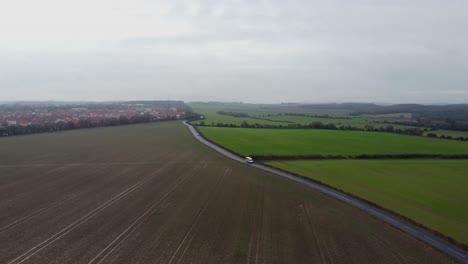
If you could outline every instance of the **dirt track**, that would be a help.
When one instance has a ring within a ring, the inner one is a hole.
[[[86,130],[0,139],[0,263],[321,263],[451,263],[451,259],[407,235],[371,217],[359,210],[299,184],[230,160],[195,141],[184,126],[178,122]]]

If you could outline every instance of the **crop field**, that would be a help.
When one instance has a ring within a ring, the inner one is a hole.
[[[272,121],[262,120],[246,117],[236,117],[224,115],[219,115],[221,114],[215,113],[219,110],[201,110],[196,112],[201,114],[206,118],[203,121],[206,125],[215,125],[218,123],[231,124],[239,126],[245,121],[249,123],[249,124],[253,124],[258,123],[258,124],[277,125],[283,124],[284,126],[284,123]],[[195,121],[192,123],[196,124],[200,124],[201,121]]]
[[[386,133],[355,131],[323,130],[289,129],[261,129],[239,128],[199,127],[200,131],[208,138],[237,152],[246,155],[265,155],[269,154],[286,155],[316,154],[327,155],[349,155],[372,154],[428,153],[445,154],[468,154],[468,142],[462,142],[421,137],[401,135]]]
[[[415,128],[410,126],[382,123],[385,121],[399,120],[390,115],[389,117],[381,118],[365,116],[336,116],[332,118],[312,116],[307,116],[287,115],[281,112],[271,111],[271,112],[260,108],[260,106],[252,105],[248,105],[244,107],[237,105],[223,105],[195,104],[191,106],[198,113],[203,114],[206,119],[202,121],[207,125],[215,125],[218,123],[238,125],[241,125],[244,121],[250,124],[273,125],[282,125],[295,124],[308,125],[314,122],[320,122],[324,124],[334,124],[337,126],[350,126],[358,128],[363,128],[367,125],[371,125],[376,128],[384,128],[390,125],[394,127],[394,129],[400,129]],[[228,111],[240,113],[245,113],[249,115],[249,117],[235,117],[218,114],[217,111]],[[200,124],[201,121],[194,121],[193,124]]]
[[[342,116],[348,116],[352,110],[342,109],[324,109],[302,108],[297,105],[291,104],[261,104],[239,103],[200,103],[194,102],[189,104],[195,111],[212,110],[241,111],[247,111],[259,113],[295,113],[313,115],[319,115]]]
[[[412,119],[413,117],[414,116],[410,113],[393,113],[391,114],[376,114],[370,115],[366,114],[362,116],[364,116],[380,118],[389,118],[401,120],[407,120],[407,121]]]
[[[436,130],[432,131],[429,131],[424,133],[426,136],[428,133],[432,133],[435,134],[439,136],[443,135],[448,136],[450,136],[454,138],[460,137],[464,137],[468,138],[468,131],[463,131],[445,130]]]
[[[381,127],[385,128],[385,127],[390,125],[394,127],[394,129],[399,129],[412,128],[412,126],[408,126],[391,124],[381,123],[385,120],[391,121],[393,119],[378,118],[360,117],[362,116],[354,117],[334,117],[332,118],[328,117],[306,116],[302,116],[288,115],[277,113],[248,112],[249,116],[269,119],[280,122],[285,121],[305,125],[315,122],[320,122],[324,124],[334,124],[337,126],[350,126],[359,128],[363,128],[367,125],[371,125],[377,128]]]
[[[268,163],[274,166],[318,180],[388,208],[468,245],[468,198],[466,194],[468,183],[468,162],[464,160],[437,160],[423,159],[421,160],[352,160],[300,161],[272,161]]]
[[[17,263],[211,263],[453,263],[454,261],[418,240],[370,216],[362,211],[302,185],[231,160],[198,143],[180,121],[149,124],[91,129],[5,138],[0,138],[0,263],[12,264]]]

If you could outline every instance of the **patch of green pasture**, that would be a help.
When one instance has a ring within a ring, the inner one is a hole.
[[[363,128],[367,125],[371,125],[375,128],[386,128],[387,126],[391,126],[395,129],[401,129],[416,128],[413,126],[400,125],[392,124],[388,124],[383,122],[389,120],[385,118],[372,118],[361,116],[336,117],[332,118],[329,117],[311,116],[287,115],[279,113],[267,112],[241,111],[241,112],[250,114],[248,116],[270,119],[274,121],[286,121],[294,123],[303,125],[307,125],[316,122],[320,122],[324,124],[334,124],[338,127],[343,126],[349,126],[359,128]]]
[[[366,116],[372,118],[389,118],[391,119],[405,121],[412,120],[412,113],[393,113],[389,114],[364,114],[361,116]]]
[[[201,110],[230,110],[234,109],[247,110],[252,110],[259,109],[261,105],[257,104],[237,103],[190,103],[187,105],[191,106],[194,111]]]
[[[377,154],[426,153],[435,154],[468,154],[468,142],[463,142],[394,134],[373,132],[357,131],[326,130],[304,129],[262,129],[238,128],[199,127],[202,133],[210,139],[235,151],[244,155],[264,155],[268,154],[289,155],[322,154],[320,155],[344,155]]]
[[[256,124],[256,123],[260,124],[277,125],[283,123],[278,122],[262,120],[250,118],[227,116],[229,115],[221,115],[217,113],[218,109],[196,109],[194,111],[204,116],[206,120],[200,120],[192,122],[199,125],[203,121],[207,125],[215,125],[218,123],[228,124],[232,124],[238,126],[240,126],[244,121],[250,124]]]
[[[248,115],[265,118],[277,121],[286,121],[304,125],[307,125],[316,122],[320,122],[324,124],[334,124],[338,126],[344,126],[349,125],[355,127],[363,127],[367,124],[369,124],[369,119],[362,117],[353,117],[345,118],[347,117],[339,118],[333,118],[310,116],[306,116],[286,115],[284,114],[280,115],[276,115],[279,113],[265,113],[253,112]],[[375,126],[380,125],[381,124],[375,124]]]
[[[251,124],[274,125],[289,125],[286,123],[306,125],[316,122],[320,122],[324,124],[334,124],[337,126],[350,126],[359,128],[363,128],[367,125],[372,125],[376,128],[382,127],[385,128],[390,124],[380,123],[374,123],[377,121],[383,122],[386,119],[370,118],[362,116],[352,117],[333,118],[312,116],[304,116],[288,115],[278,112],[257,111],[260,109],[260,105],[240,104],[191,104],[194,111],[205,116],[204,124],[209,125],[220,123],[238,125],[242,124],[245,121]],[[235,117],[217,114],[217,111],[229,111],[249,114],[248,115],[254,118],[245,117]],[[414,128],[410,126],[392,125],[396,129]],[[201,121],[195,121],[194,124],[200,124]]]
[[[462,137],[468,137],[468,131],[463,131],[445,130],[436,130],[432,131],[428,131],[423,134],[426,135],[430,133],[431,133],[435,134],[439,136],[443,135],[448,136],[452,136],[453,138]]]
[[[468,162],[464,160],[453,160],[413,159],[411,160],[352,160],[300,161],[272,161],[268,163],[274,166],[315,179],[378,204],[403,215],[462,242],[468,244],[468,179]]]

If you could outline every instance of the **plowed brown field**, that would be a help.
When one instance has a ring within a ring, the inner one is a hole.
[[[7,138],[0,139],[0,263],[204,263],[451,263],[452,260],[421,242],[355,208],[296,183],[228,159],[197,142],[182,124],[175,122],[83,130]]]

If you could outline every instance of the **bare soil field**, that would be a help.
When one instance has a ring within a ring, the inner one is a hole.
[[[184,125],[177,122],[161,123],[81,130],[0,139],[0,263],[205,263],[450,263],[454,261],[425,244],[353,207],[299,184],[228,159],[196,141]]]

